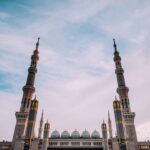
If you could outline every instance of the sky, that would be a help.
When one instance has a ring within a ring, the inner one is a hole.
[[[136,112],[135,122],[138,138],[138,140],[150,140],[150,120],[149,116],[150,112],[149,106],[150,94],[149,96],[150,86],[150,41],[150,0],[126,0],[122,1],[118,0],[28,0],[24,1],[18,0],[0,0],[0,115],[0,140],[11,140],[12,138],[16,121],[15,112],[19,111],[22,97],[22,88],[25,84],[27,76],[27,70],[30,64],[30,58],[33,52],[38,36],[40,38],[38,70],[35,83],[37,99],[39,100],[39,106],[36,124],[36,136],[39,125],[39,120],[43,108],[44,112],[44,121],[49,120],[51,127],[50,133],[57,128],[60,133],[66,129],[71,133],[76,129],[81,133],[86,128],[91,134],[95,129],[101,133],[101,124],[104,119],[107,122],[108,109],[110,111],[113,127],[113,135],[117,134],[114,119],[114,114],[112,104],[116,94],[117,83],[115,73],[115,66],[113,60],[113,38],[116,38],[117,47],[122,58],[122,64],[125,71],[125,77],[126,83],[129,88],[129,96],[132,111]]]

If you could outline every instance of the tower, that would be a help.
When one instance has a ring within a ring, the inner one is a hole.
[[[118,140],[119,148],[121,150],[127,150],[126,145],[125,137],[124,132],[123,120],[122,116],[121,105],[120,100],[119,102],[115,96],[115,99],[113,103],[114,112],[116,125],[117,131]]]
[[[112,142],[113,135],[112,134],[112,124],[109,112],[108,110],[108,127],[109,137],[108,142],[109,150],[112,150],[113,149]]]
[[[109,111],[108,112],[108,129],[109,133],[109,137],[111,140],[113,136],[112,131],[112,124]]]
[[[36,95],[34,99],[34,100],[31,101],[30,110],[28,118],[27,130],[26,131],[25,141],[24,150],[29,150],[32,143],[31,142],[33,141],[34,135],[34,131],[36,119],[38,107],[38,100],[36,99]]]
[[[21,104],[20,111],[15,113],[16,117],[16,124],[14,133],[12,143],[11,149],[14,150],[18,150],[15,147],[16,140],[24,138],[26,131],[26,129],[28,121],[28,117],[30,109],[31,102],[33,94],[35,91],[34,83],[35,81],[35,76],[37,72],[37,63],[39,59],[39,55],[38,57],[39,51],[38,52],[39,42],[39,37],[38,40],[36,44],[36,47],[34,51],[32,56],[31,57],[31,62],[30,66],[28,70],[28,74],[26,83],[24,87],[23,88],[23,94]]]
[[[40,125],[38,133],[38,137],[40,141],[42,133],[43,127],[43,110],[42,113],[40,121]]]
[[[48,144],[48,139],[49,135],[50,125],[48,122],[49,121],[47,121],[44,126],[43,140],[42,146],[43,144],[42,149],[43,150],[47,150]]]
[[[101,126],[102,132],[103,142],[103,146],[104,150],[108,150],[108,141],[107,130],[107,126],[105,122],[103,121],[102,125]]]
[[[115,44],[115,39],[113,39],[114,41],[114,60],[116,68],[115,72],[116,74],[118,87],[117,89],[117,93],[118,93],[121,104],[121,109],[122,113],[123,121],[125,136],[126,139],[128,144],[128,150],[138,150],[137,139],[137,137],[134,123],[135,113],[131,111],[129,98],[128,95],[129,89],[126,85],[124,75],[124,71],[121,64],[121,58],[117,49],[116,42]]]

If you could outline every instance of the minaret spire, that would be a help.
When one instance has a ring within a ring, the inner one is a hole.
[[[113,138],[112,130],[112,126],[109,110],[108,113],[108,127],[109,137],[108,142],[109,150],[113,150],[112,138]]]
[[[108,129],[109,133],[109,137],[111,140],[113,136],[112,133],[112,124],[109,111],[108,112]]]
[[[39,43],[40,37],[38,37],[38,40],[36,44],[36,49],[38,52]]]
[[[115,52],[119,52],[117,50],[117,46],[114,38],[113,40],[114,44],[114,48]]]
[[[39,45],[39,42],[40,38],[39,37],[37,38],[36,49],[35,47],[34,53],[39,53],[38,49]]]
[[[41,137],[43,129],[43,119],[44,111],[42,109],[42,112],[40,122],[39,130],[38,134],[38,138],[41,139]]]

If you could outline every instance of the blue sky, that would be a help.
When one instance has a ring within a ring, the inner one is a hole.
[[[16,0],[0,0],[0,92],[0,107],[1,105],[0,113],[3,117],[0,120],[0,140],[4,139],[11,140],[13,134],[15,123],[15,112],[19,110],[22,96],[22,88],[25,83],[27,75],[27,70],[30,63],[30,57],[35,47],[37,37],[41,38],[39,47],[40,57],[36,79],[36,93],[40,103],[37,120],[36,129],[38,128],[38,122],[42,109],[44,109],[44,118],[51,123],[51,131],[56,129],[61,132],[66,129],[70,132],[76,129],[82,132],[85,128],[91,132],[96,129],[100,132],[100,125],[103,119],[107,120],[107,115],[108,109],[110,110],[114,128],[113,131],[115,135],[115,131],[114,117],[112,107],[112,103],[116,94],[116,89],[117,85],[114,70],[112,38],[116,38],[118,48],[122,57],[122,63],[125,70],[125,76],[127,84],[130,90],[129,94],[132,110],[136,112],[136,117],[135,122],[139,140],[145,140],[150,139],[149,101],[150,69],[150,53],[149,49],[150,29],[149,30],[150,22],[150,4],[149,0],[142,1],[140,0],[127,0],[123,1],[115,0],[40,0],[28,0],[24,1]]]

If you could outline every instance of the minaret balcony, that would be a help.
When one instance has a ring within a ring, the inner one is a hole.
[[[26,85],[23,87],[23,91],[26,92],[34,93],[35,91],[35,87],[32,86],[34,85]]]
[[[124,72],[123,68],[121,67],[117,68],[115,70],[116,75],[117,74],[123,74]]]
[[[125,121],[129,123],[134,123],[135,113],[136,112],[123,112],[123,116]]]
[[[29,67],[28,72],[30,73],[34,73],[34,75],[37,71],[37,67],[36,69],[34,66],[30,66],[32,67]]]

